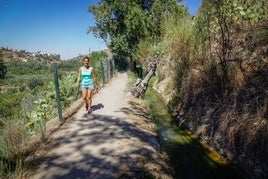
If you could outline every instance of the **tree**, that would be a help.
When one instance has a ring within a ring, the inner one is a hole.
[[[161,35],[161,31],[160,27],[162,19],[165,14],[174,13],[178,13],[185,10],[182,6],[177,3],[182,1],[180,0],[135,0],[130,1],[120,0],[122,1],[114,0],[103,0],[99,3],[91,6],[89,6],[89,12],[93,14],[95,18],[96,22],[95,26],[89,27],[88,32],[92,32],[96,37],[101,38],[107,43],[112,52],[125,57],[129,57],[131,64],[131,69],[135,71],[136,52],[140,41],[146,38],[159,38]]]
[[[7,72],[7,68],[2,58],[2,54],[0,52],[0,79],[3,79],[5,76]]]

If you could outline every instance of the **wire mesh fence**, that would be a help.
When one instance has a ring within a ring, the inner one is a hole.
[[[102,85],[106,84],[114,75],[115,73],[115,63],[114,59],[109,59],[107,60],[101,60],[102,77]]]

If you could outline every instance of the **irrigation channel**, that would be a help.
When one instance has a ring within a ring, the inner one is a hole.
[[[243,177],[222,158],[216,153],[210,150],[205,146],[200,143],[189,134],[189,132],[179,127],[172,123],[173,118],[165,104],[161,96],[155,91],[149,88],[145,97],[149,104],[151,112],[152,112],[154,121],[156,124],[161,147],[163,151],[169,158],[174,170],[176,178],[189,179],[204,179],[225,178],[239,179]]]

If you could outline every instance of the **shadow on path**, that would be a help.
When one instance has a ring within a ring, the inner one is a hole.
[[[58,131],[63,135],[59,135],[51,140],[46,148],[53,149],[46,157],[42,158],[43,163],[37,172],[38,176],[34,178],[64,179],[89,178],[98,178],[102,179],[111,178],[123,178],[127,177],[136,178],[148,178],[150,172],[145,169],[143,165],[149,160],[153,160],[161,166],[161,170],[167,172],[168,168],[165,164],[161,163],[155,155],[155,150],[159,151],[160,149],[159,145],[155,136],[150,133],[140,129],[123,119],[117,118],[110,116],[96,115],[93,113],[89,115],[86,112],[82,117],[69,120],[68,125],[63,125]],[[95,109],[98,109],[103,106],[99,103]],[[139,143],[142,143],[146,145],[140,145]]]
[[[92,105],[91,108],[93,111],[99,110],[105,107],[104,106],[102,103],[100,103],[96,105]]]

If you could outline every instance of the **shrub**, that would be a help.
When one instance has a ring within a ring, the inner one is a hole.
[[[43,86],[44,84],[42,80],[35,78],[34,78],[30,80],[28,85],[29,89],[33,90],[34,89],[38,86]]]

